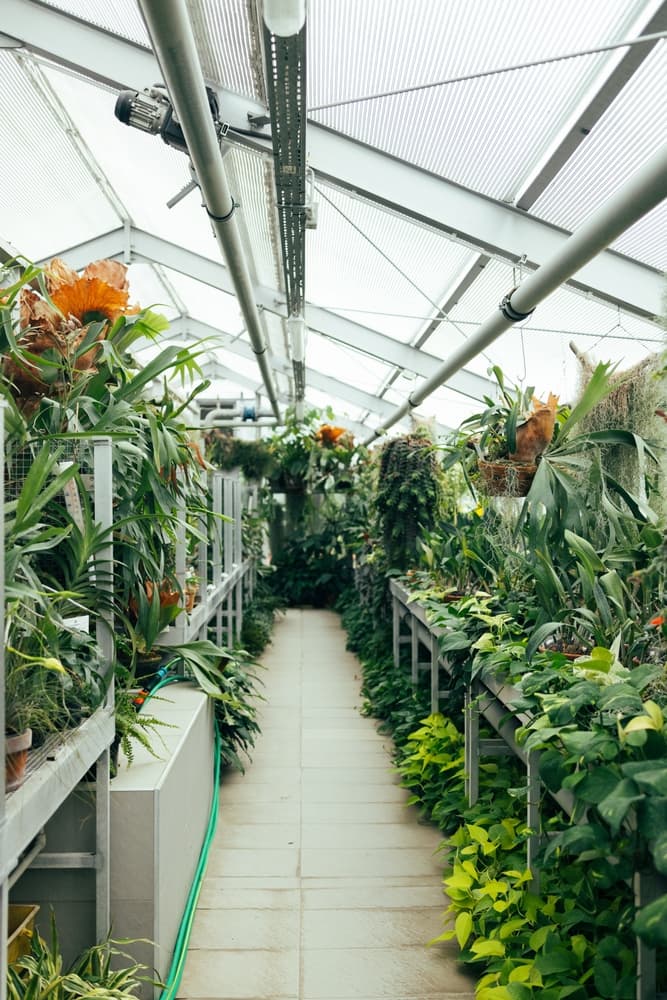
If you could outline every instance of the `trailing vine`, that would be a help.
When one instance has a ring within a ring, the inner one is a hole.
[[[421,529],[429,530],[438,523],[444,500],[444,483],[442,469],[433,443],[424,431],[416,432],[389,440],[384,446],[380,454],[377,489],[374,504],[388,563],[392,569],[405,571],[417,562],[417,543]]]

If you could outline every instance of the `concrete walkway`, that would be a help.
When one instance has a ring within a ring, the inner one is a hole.
[[[246,775],[226,775],[222,786],[219,824],[202,893],[179,997],[272,1000],[465,1000],[474,996],[473,981],[459,971],[456,944],[426,948],[426,942],[441,933],[445,902],[441,889],[442,864],[434,853],[441,840],[436,830],[419,824],[391,770],[388,741],[377,734],[374,721],[360,716],[359,663],[345,648],[345,637],[336,615],[325,611],[293,610],[277,623],[274,640],[264,656],[267,701],[260,714],[263,732]]]

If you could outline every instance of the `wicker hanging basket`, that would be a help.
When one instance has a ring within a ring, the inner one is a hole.
[[[478,464],[482,489],[487,495],[494,496],[522,497],[527,495],[537,470],[537,465],[530,463],[519,463],[508,460],[492,462],[479,459]]]

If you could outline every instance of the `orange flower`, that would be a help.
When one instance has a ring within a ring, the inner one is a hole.
[[[322,443],[329,446],[334,446],[338,441],[346,432],[345,428],[330,426],[332,425],[325,424],[320,427],[316,434],[316,439]]]
[[[128,294],[113,287],[97,278],[82,278],[73,283],[59,286],[52,294],[52,300],[65,317],[73,316],[84,324],[97,320],[107,320],[112,322],[126,311],[128,303]]]
[[[665,624],[665,617],[659,614],[650,620],[650,625],[657,627],[659,627]]]
[[[127,267],[119,262],[107,260],[96,261],[87,266],[80,277],[59,258],[54,258],[45,270],[47,287],[53,302],[66,318],[72,316],[84,324],[97,320],[107,320],[112,322],[119,316],[138,312],[137,308],[128,306],[128,292]]]

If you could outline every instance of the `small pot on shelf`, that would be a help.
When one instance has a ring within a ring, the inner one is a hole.
[[[32,745],[32,730],[28,729],[18,734],[10,733],[5,736],[5,769],[6,773],[5,784],[7,792],[14,791],[22,785],[25,779],[25,774],[29,749]]]

